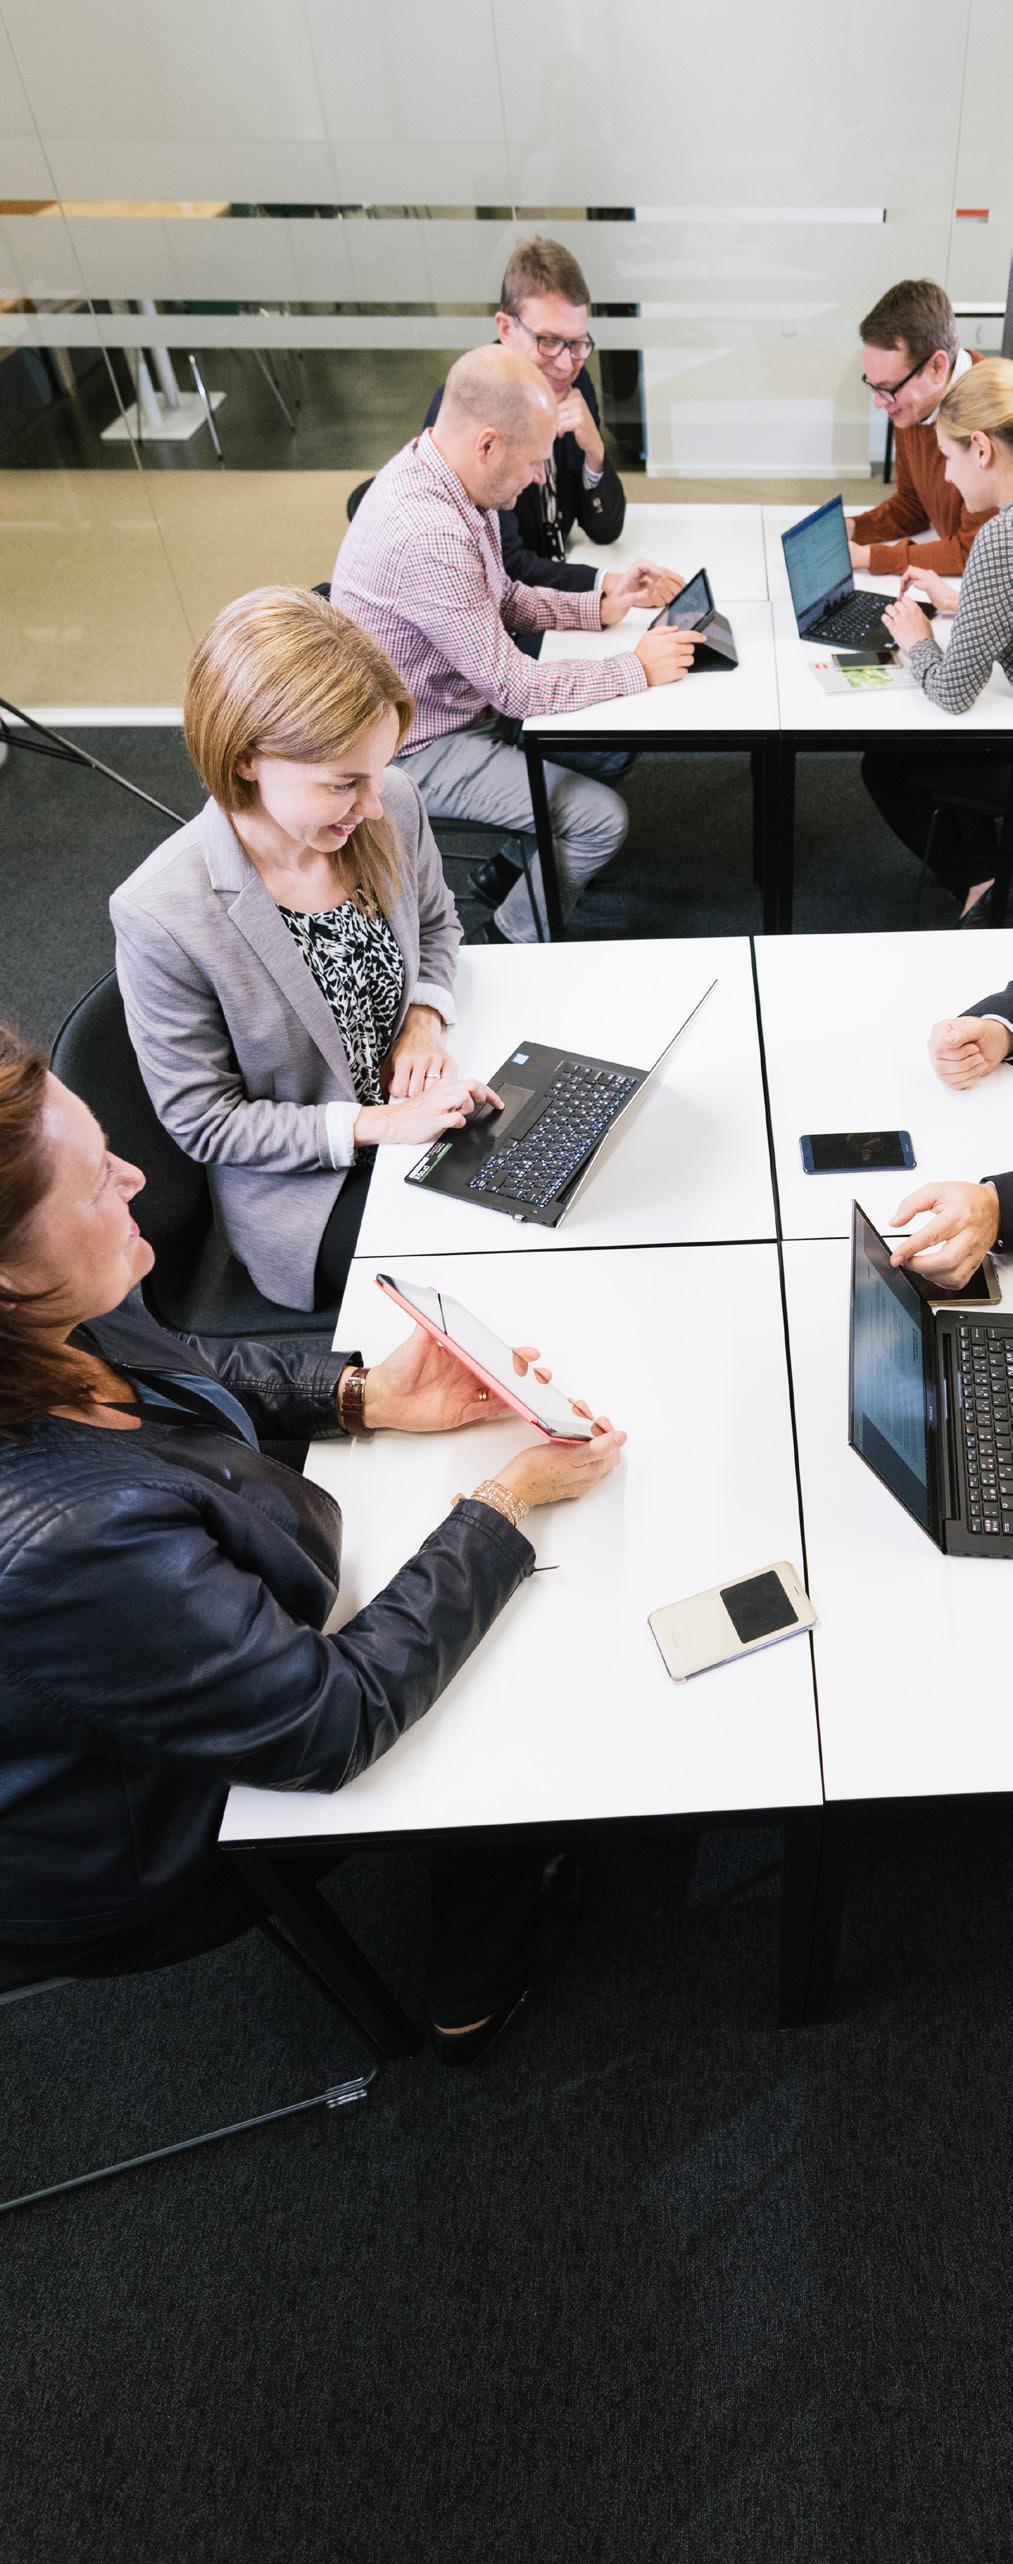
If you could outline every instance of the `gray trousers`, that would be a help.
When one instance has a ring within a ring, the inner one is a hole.
[[[493,735],[497,717],[490,712],[474,724],[409,753],[402,761],[420,791],[431,820],[442,817],[533,833],[534,821],[523,750],[500,743]],[[628,812],[622,798],[601,781],[547,762],[545,774],[564,916],[574,908],[586,881],[617,853],[627,834]],[[525,943],[537,940],[528,889],[522,877],[496,913],[496,924],[511,942]],[[544,928],[546,922],[537,855],[532,862],[530,879]]]

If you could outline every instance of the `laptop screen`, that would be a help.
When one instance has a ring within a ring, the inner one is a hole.
[[[901,1272],[891,1268],[887,1248],[856,1202],[853,1212],[850,1405],[849,1440],[874,1473],[924,1530],[930,1528],[930,1429],[933,1395],[925,1354],[927,1314],[920,1294]]]
[[[839,496],[817,509],[781,537],[794,609],[800,631],[823,610],[836,604],[853,591],[853,579],[842,502]]]

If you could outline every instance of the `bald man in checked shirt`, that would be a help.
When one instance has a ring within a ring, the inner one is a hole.
[[[693,636],[662,629],[645,631],[630,650],[605,659],[573,659],[542,666],[517,648],[510,631],[593,630],[620,622],[632,606],[660,607],[677,594],[684,581],[656,564],[638,561],[606,593],[557,591],[510,580],[503,567],[498,510],[513,507],[522,487],[542,481],[558,424],[557,406],[536,366],[500,345],[472,350],[450,369],[437,423],[408,445],[379,473],[356,512],[336,562],[330,600],[378,639],[414,696],[415,714],[401,757],[432,815],[531,832],[534,826],[524,755],[515,742],[526,715],[573,710],[678,680],[692,663]],[[552,763],[545,772],[565,913],[572,909],[586,880],[619,852],[629,818],[621,797],[591,774]],[[525,883],[519,880],[497,912],[491,940],[533,941],[536,933]],[[537,866],[532,885],[544,917]]]

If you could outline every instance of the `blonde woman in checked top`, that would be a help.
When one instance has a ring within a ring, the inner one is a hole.
[[[957,381],[940,406],[936,431],[947,477],[971,511],[997,510],[975,537],[958,592],[935,573],[910,566],[903,574],[898,602],[885,608],[883,617],[913,675],[933,701],[956,716],[972,708],[997,662],[1013,684],[1013,361],[996,358],[983,361]],[[989,807],[948,814],[933,868],[962,903],[960,925],[973,928],[991,923],[997,816],[1004,810],[1010,779],[1010,760],[986,749],[918,758],[870,750],[863,761],[863,777],[876,803],[898,835],[917,853],[924,856],[932,810],[940,794],[962,794]],[[941,652],[925,615],[908,592],[914,587],[926,592],[940,614],[955,617],[948,647]]]

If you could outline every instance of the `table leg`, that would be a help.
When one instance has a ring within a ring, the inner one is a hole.
[[[785,1820],[781,1902],[779,1970],[779,2021],[782,2028],[802,2027],[806,2021],[818,1898],[824,1810],[820,1807],[797,1810]]]
[[[565,931],[561,906],[558,873],[541,746],[536,735],[523,740],[538,851],[549,940],[563,940]]]
[[[311,1972],[339,2004],[375,2052],[387,2058],[414,2052],[421,2046],[421,2034],[369,1964],[314,1883],[298,1881],[298,1862],[283,1865],[263,1852],[229,1849],[229,1856],[248,1887],[280,1925]]]
[[[764,797],[766,779],[766,763],[764,753],[760,748],[750,751],[753,805],[753,883],[762,888],[764,882],[765,842]]]
[[[782,910],[781,870],[783,851],[781,812],[783,769],[780,738],[773,734],[753,753],[755,777],[758,768],[760,776],[758,807],[754,804],[754,865],[758,847],[763,906],[763,933],[779,932]],[[788,904],[790,929],[790,853],[789,849],[789,891]]]
[[[825,1808],[814,1921],[811,1966],[805,2018],[810,2024],[827,2020],[833,1996],[850,1867],[854,1822],[852,1810],[838,1806]]]
[[[754,821],[754,848],[758,823],[762,843],[761,870],[764,933],[792,932],[795,781],[795,760],[793,747],[783,739],[772,735],[754,756],[762,768],[759,822]]]

